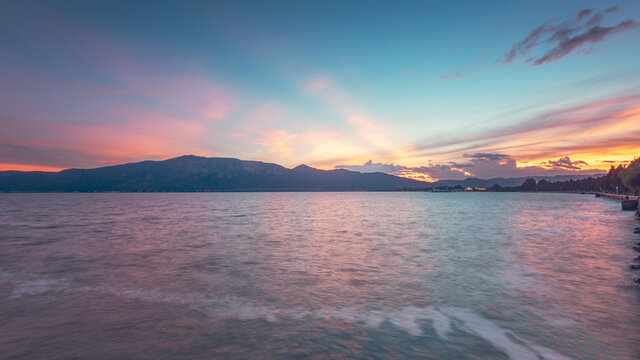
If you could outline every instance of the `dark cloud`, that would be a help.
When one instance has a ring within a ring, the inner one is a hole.
[[[628,163],[632,161],[630,160],[603,160],[600,162],[605,163],[613,164],[624,163]]]
[[[636,28],[639,24],[632,20],[624,21],[612,26],[604,27],[600,26],[606,14],[618,11],[618,6],[613,6],[602,13],[594,12],[590,9],[581,10],[576,16],[563,21],[553,20],[548,21],[532,31],[521,41],[515,44],[511,48],[502,58],[502,63],[506,65],[511,63],[535,50],[544,50],[543,54],[526,57],[525,63],[530,63],[534,66],[550,63],[570,54],[581,46],[601,42],[611,35]],[[588,49],[579,53],[589,53]]]
[[[559,59],[569,54],[577,48],[587,43],[596,43],[602,41],[606,36],[632,29],[637,28],[639,24],[632,20],[628,20],[611,27],[603,27],[597,26],[589,28],[587,31],[576,36],[568,38],[560,42],[543,56],[535,60],[532,64],[535,66],[551,62]]]
[[[584,166],[588,165],[588,163],[584,161],[579,160],[573,161],[567,156],[559,158],[558,160],[550,160],[542,164],[545,168],[557,169],[580,170]]]
[[[538,176],[549,176],[561,174],[591,174],[594,170],[585,170],[581,168],[589,164],[580,160],[573,161],[568,157],[563,157],[556,160],[549,160],[542,163],[542,166],[523,166],[510,156],[505,154],[485,154],[479,153],[464,156],[471,159],[471,164],[461,165],[456,166],[456,168],[474,177],[485,179],[500,177],[508,178],[513,177]]]
[[[411,168],[407,167],[397,166],[399,170],[394,174],[399,175],[403,175],[403,171],[409,172],[413,174],[418,173],[426,174],[433,179],[443,179],[458,180],[470,177],[474,177],[485,179],[500,177],[504,178],[534,176],[551,176],[561,174],[591,174],[594,170],[583,170],[582,167],[588,164],[582,160],[571,161],[569,157],[565,157],[555,160],[549,160],[543,163],[542,166],[525,166],[519,165],[515,159],[508,155],[504,154],[477,153],[463,155],[471,161],[466,164],[460,164],[452,163]]]
[[[577,16],[579,20],[581,20],[585,17],[591,14],[592,12],[592,10],[590,9],[585,9],[581,11],[580,11]]]
[[[600,24],[604,18],[602,14],[598,13],[597,13],[586,22],[585,26],[589,28],[596,26]]]
[[[470,161],[466,163],[449,162],[442,164],[434,164],[412,167],[408,166],[368,162],[362,165],[354,166],[339,166],[335,167],[362,172],[383,172],[399,176],[404,176],[426,181],[437,180],[460,180],[470,177],[485,179],[501,177],[503,178],[533,176],[551,176],[561,174],[592,174],[594,170],[583,170],[582,167],[589,164],[580,160],[573,161],[568,157],[562,157],[556,160],[549,160],[544,162],[539,166],[519,166],[516,160],[507,154],[489,153],[474,153],[462,155]]]
[[[471,154],[463,154],[463,157],[468,158],[470,158],[478,160],[483,159],[485,160],[498,161],[510,158],[509,157],[509,156],[504,154],[482,153],[475,153]]]
[[[542,37],[548,33],[548,25],[549,24],[545,23],[534,30],[525,37],[521,42],[514,44],[510,51],[504,56],[503,60],[503,64],[509,64],[528,53],[531,49],[537,45]]]
[[[615,5],[609,8],[604,11],[606,13],[613,13],[619,11],[619,9],[618,5]]]

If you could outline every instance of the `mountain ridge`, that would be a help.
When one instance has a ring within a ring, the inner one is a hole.
[[[344,169],[322,170],[302,164],[290,169],[274,163],[218,157],[203,157],[192,155],[185,155],[158,161],[151,160],[87,169],[70,168],[56,172],[30,171],[0,171],[0,192],[106,192],[110,191],[141,192],[226,191],[386,191],[440,187],[453,187],[459,185],[465,187],[488,187],[496,183],[501,186],[519,186],[528,177],[483,179],[471,178],[460,180],[441,180],[430,183],[396,176],[380,172],[364,173]],[[534,176],[535,180],[560,181],[581,179],[602,174],[576,175]]]
[[[304,165],[289,169],[277,164],[232,158],[202,157],[191,155],[186,155],[156,162],[152,160],[88,169],[67,169],[57,172],[30,172],[8,171],[0,172],[0,191],[7,192],[98,192],[121,191],[126,192],[207,191],[382,191],[425,188],[424,182],[381,173],[366,174],[339,169],[333,170],[320,170]]]

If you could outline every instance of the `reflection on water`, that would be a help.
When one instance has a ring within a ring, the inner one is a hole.
[[[620,212],[618,203],[586,196],[557,194],[461,193],[206,193],[202,194],[1,194],[0,204],[0,347],[9,358],[336,358],[388,358],[637,359],[640,355],[640,291],[634,288],[627,265],[635,255],[630,247],[639,238],[630,231],[637,225],[629,214]]]

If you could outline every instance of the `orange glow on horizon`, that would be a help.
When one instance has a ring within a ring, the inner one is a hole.
[[[407,169],[399,171],[390,174],[400,177],[408,178],[414,180],[426,182],[434,182],[439,180],[439,179],[434,178],[425,173],[421,173],[417,172]]]
[[[640,146],[613,146],[608,148],[601,148],[587,149],[580,152],[563,155],[561,156],[569,156],[574,161],[584,161],[588,164],[580,168],[582,170],[596,170],[607,171],[612,165],[616,166],[630,162],[640,156]],[[542,157],[518,159],[517,167],[538,166],[543,166],[543,163],[554,157],[545,156]],[[555,158],[561,157],[557,155]]]
[[[38,165],[22,164],[10,164],[0,163],[0,171],[34,171],[53,172],[57,172],[65,169],[65,168],[45,166]]]

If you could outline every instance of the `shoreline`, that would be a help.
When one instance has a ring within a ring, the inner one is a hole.
[[[591,193],[591,192],[587,194],[591,194],[600,195],[598,196],[617,200],[636,200],[636,201],[640,199],[640,196],[636,196],[620,194],[606,193],[599,192],[597,193]]]

